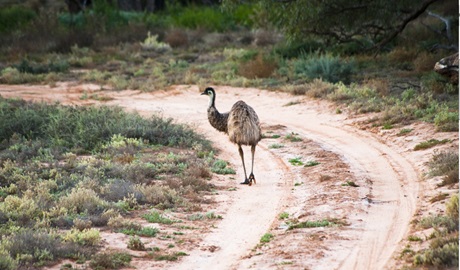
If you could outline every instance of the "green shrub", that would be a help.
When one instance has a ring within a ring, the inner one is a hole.
[[[459,198],[458,194],[454,194],[450,199],[446,205],[446,213],[448,217],[452,218],[452,220],[457,221],[458,224],[459,216]]]
[[[263,235],[260,240],[261,243],[267,243],[271,241],[274,237],[272,234],[268,233],[267,233]]]
[[[458,111],[451,111],[447,106],[443,106],[436,114],[434,117],[434,123],[437,128],[438,131],[447,132],[458,131],[459,129],[459,115]]]
[[[449,174],[452,171],[458,171],[459,167],[459,156],[457,152],[451,151],[436,151],[432,158],[428,163],[430,170],[429,175],[434,176],[440,176]]]
[[[28,73],[21,73],[18,69],[9,67],[4,69],[1,72],[0,81],[1,83],[12,84],[17,84],[36,83],[42,81],[44,77],[41,75],[35,75]]]
[[[225,23],[225,21],[221,13],[215,9],[207,7],[195,7],[183,9],[176,14],[176,16],[172,16],[172,22],[175,27],[180,27],[192,29],[203,28],[209,31],[223,31]]]
[[[13,6],[9,7],[0,9],[0,33],[6,33],[13,32],[17,30],[27,24],[36,17],[36,13],[32,10],[21,6]]]
[[[151,211],[150,213],[142,215],[144,216],[142,217],[148,221],[148,222],[152,223],[167,224],[171,224],[175,222],[176,221],[170,220],[172,219],[167,218],[162,215],[157,211]]]
[[[250,26],[254,23],[251,18],[252,11],[252,7],[248,5],[242,5],[231,12],[223,11],[215,7],[191,6],[181,9],[177,9],[171,17],[172,25],[179,28],[200,29],[205,29],[212,32],[212,31],[221,32],[228,30],[234,30],[238,24],[241,25]]]
[[[449,82],[446,78],[439,74],[433,71],[430,72],[422,76],[421,81],[422,88],[427,91],[437,94],[441,94],[445,93],[450,94],[458,94],[458,87],[456,87]]]
[[[0,97],[0,141],[9,140],[14,133],[29,139],[43,139],[47,146],[59,147],[88,151],[99,150],[103,144],[116,134],[129,138],[138,138],[149,141],[149,143],[170,146],[190,146],[199,144],[209,149],[210,145],[203,137],[194,133],[192,129],[186,126],[173,123],[173,119],[165,119],[155,115],[146,120],[137,114],[127,113],[116,107],[71,107],[56,105],[49,105],[42,103],[34,103],[16,100],[8,100]]]
[[[446,243],[445,245],[432,249],[428,249],[422,254],[417,255],[414,259],[414,264],[419,265],[432,265],[437,267],[441,267],[458,266],[459,264],[459,245],[458,240],[454,242]]]
[[[327,81],[333,83],[342,82],[348,84],[350,81],[355,68],[355,65],[353,61],[345,61],[337,56],[333,56],[330,54],[303,54],[300,58],[294,61],[294,71],[298,78],[304,76],[310,80],[320,78],[324,81]]]
[[[322,48],[323,44],[315,40],[309,40],[305,41],[298,41],[286,42],[276,46],[273,51],[284,58],[293,58],[302,57],[307,53],[317,51]]]
[[[99,244],[101,240],[101,237],[98,229],[85,229],[81,231],[77,229],[73,229],[69,231],[62,237],[64,241],[76,243],[83,246],[95,246]]]
[[[10,236],[4,245],[13,259],[14,258],[18,258],[19,263],[39,262],[52,261],[61,258],[65,258],[78,253],[84,256],[88,256],[92,251],[89,249],[83,249],[76,246],[72,243],[64,243],[56,235],[43,231],[39,231],[31,229],[22,229]]]
[[[211,171],[218,174],[236,174],[236,172],[231,168],[227,167],[228,163],[226,161],[222,160],[216,160],[212,166]]]
[[[120,232],[121,232],[128,235],[136,235],[146,237],[152,237],[156,236],[159,231],[159,229],[158,228],[150,227],[144,227],[141,229],[136,229],[132,228],[126,229],[121,229]]]
[[[414,151],[422,150],[427,149],[433,147],[437,145],[444,144],[450,142],[450,140],[446,139],[440,140],[434,139],[430,139],[430,140],[423,142],[422,142],[418,144],[414,147]]]
[[[305,164],[301,161],[301,157],[295,157],[297,158],[293,158],[288,160],[289,162],[290,163],[295,166],[300,166]]]
[[[336,224],[332,221],[326,220],[319,220],[317,221],[308,221],[302,222],[295,224],[290,225],[288,229],[290,230],[300,228],[308,228],[325,227],[332,226]]]
[[[15,68],[22,73],[36,74],[40,74],[54,72],[58,73],[60,72],[64,72],[68,71],[69,67],[69,65],[67,61],[58,59],[54,61],[51,61],[43,63],[38,63],[24,59],[18,64],[13,66]]]
[[[4,252],[0,253],[0,269],[9,270],[13,270],[17,269],[18,266],[16,261],[7,253],[2,253]]]
[[[94,269],[119,269],[124,267],[128,267],[131,261],[132,257],[132,256],[126,253],[118,253],[115,252],[111,253],[99,253],[93,256],[91,260],[89,265]]]
[[[144,243],[143,243],[139,237],[135,236],[134,237],[130,237],[127,247],[129,248],[127,249],[142,251],[146,250]]]
[[[59,200],[59,205],[67,209],[72,213],[97,213],[102,212],[107,207],[107,203],[98,196],[98,195],[94,190],[85,188],[75,188],[66,196],[61,197],[60,202]]]

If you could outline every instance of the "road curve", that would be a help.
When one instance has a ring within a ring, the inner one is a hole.
[[[217,95],[216,106],[222,112],[228,110],[238,99],[243,99],[256,110],[262,123],[268,125],[283,125],[295,132],[318,143],[325,149],[336,153],[348,164],[356,176],[371,181],[372,195],[367,213],[362,217],[363,221],[359,237],[354,246],[339,264],[338,269],[386,269],[399,243],[406,234],[411,219],[416,209],[419,187],[417,171],[412,163],[400,153],[388,146],[377,137],[345,123],[345,116],[325,112],[324,108],[320,109],[322,105],[310,100],[304,101],[300,105],[285,107],[288,102],[294,102],[300,98],[285,94],[246,88],[216,87]],[[240,188],[234,193],[231,204],[217,228],[203,238],[202,246],[213,246],[220,247],[214,252],[204,252],[199,248],[170,269],[238,269],[239,261],[248,251],[256,246],[261,236],[266,233],[282,207],[282,202],[293,183],[285,179],[292,179],[291,172],[281,159],[268,150],[262,141],[256,153],[255,172],[258,184],[249,188]],[[229,142],[225,135],[212,129],[206,120],[206,108],[208,100],[199,94],[198,87],[179,86],[174,90],[165,92],[143,93],[132,91],[110,92],[113,99],[105,104],[116,105],[148,115],[157,112],[193,126],[214,142],[221,151],[222,158],[228,160],[238,168],[236,182],[242,174],[236,147]],[[20,97],[36,100],[57,100],[64,104],[83,104],[80,98],[82,91],[64,90],[60,88],[47,89],[48,96],[43,98],[43,88],[34,93],[34,89],[24,86],[0,86],[0,94],[5,97]]]

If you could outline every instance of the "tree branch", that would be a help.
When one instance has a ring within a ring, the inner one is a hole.
[[[434,3],[441,0],[425,0],[418,9],[412,12],[408,17],[403,20],[399,26],[395,27],[395,29],[388,37],[384,39],[373,48],[377,48],[379,50],[384,46],[390,42],[404,30],[408,23],[414,20],[424,13],[429,6]]]

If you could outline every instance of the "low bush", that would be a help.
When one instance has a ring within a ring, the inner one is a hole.
[[[132,256],[126,253],[120,253],[114,252],[112,253],[101,253],[94,255],[89,264],[93,269],[118,269],[129,266],[132,258]]]
[[[100,107],[88,108],[68,107],[55,104],[34,103],[0,98],[0,221],[4,237],[0,240],[0,264],[4,270],[18,265],[24,266],[40,265],[63,258],[74,258],[80,255],[89,260],[99,246],[101,240],[97,226],[108,226],[114,230],[137,236],[155,236],[159,231],[154,228],[143,228],[138,224],[126,220],[121,215],[144,206],[160,209],[173,209],[177,208],[196,209],[194,204],[201,191],[211,190],[205,178],[210,178],[209,167],[214,158],[209,143],[186,126],[174,124],[171,119],[165,119],[156,116],[149,120],[134,114],[125,113],[120,108]],[[93,257],[92,264],[101,269],[115,269],[128,264],[111,264],[118,259],[104,254]],[[145,217],[152,222],[171,223],[176,222],[161,215],[155,210]],[[198,149],[204,153],[211,153],[199,159],[197,151],[183,147]],[[52,234],[48,232],[49,227],[58,229]],[[181,179],[176,186],[171,179]]]
[[[353,74],[355,69],[355,65],[353,61],[346,61],[337,56],[334,56],[330,54],[303,54],[300,58],[294,61],[294,71],[297,77],[305,77],[310,80],[317,79],[321,79],[324,81],[335,83],[342,82],[346,84],[350,83],[352,74]]]
[[[236,174],[236,173],[233,169],[228,167],[228,163],[226,161],[222,160],[216,160],[212,166],[211,171],[218,174]]]
[[[255,58],[245,62],[241,63],[238,70],[240,75],[245,77],[249,79],[263,78],[267,78],[271,76],[276,69],[277,65],[275,61],[271,59],[266,58],[260,54],[255,57]]]
[[[16,29],[24,27],[26,25],[38,15],[32,10],[21,6],[15,6],[4,8],[0,9],[0,33],[4,34],[15,31]]]

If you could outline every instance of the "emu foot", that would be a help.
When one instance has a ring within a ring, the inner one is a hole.
[[[245,181],[240,183],[240,184],[247,185],[251,185],[251,183],[247,177],[245,180]]]
[[[249,177],[250,178],[246,178],[245,181],[240,183],[241,184],[243,184],[251,186],[253,183],[253,181],[255,185],[256,183],[256,181],[254,176],[252,172]]]
[[[249,183],[250,181],[249,185],[253,185],[252,184],[253,181],[255,185],[256,184],[256,180],[254,175],[252,172],[249,177]]]

